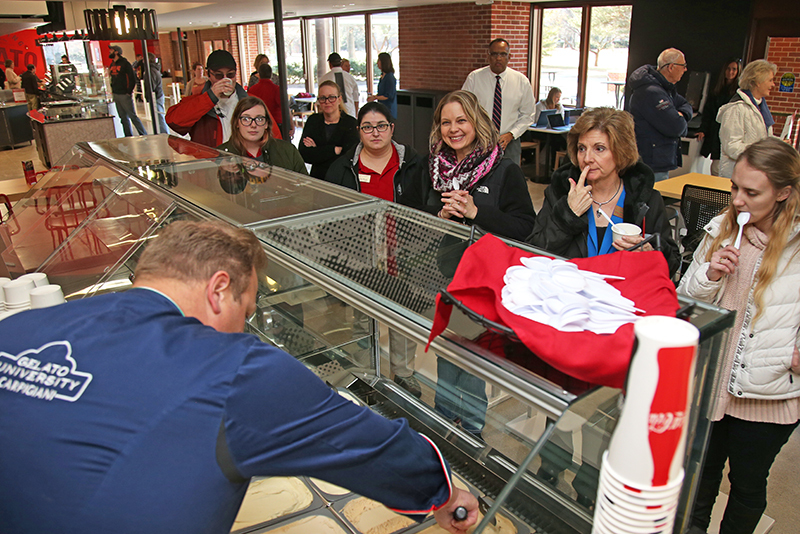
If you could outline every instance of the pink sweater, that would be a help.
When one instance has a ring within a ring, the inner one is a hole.
[[[739,266],[735,273],[729,276],[719,306],[737,312],[735,323],[730,332],[729,342],[720,365],[719,375],[721,382],[718,386],[717,401],[710,418],[714,421],[721,420],[726,414],[747,421],[783,424],[792,424],[800,418],[800,398],[784,400],[765,400],[736,398],[727,391],[726,384],[731,372],[736,346],[743,322],[749,294],[755,282],[754,277],[756,268],[767,244],[768,237],[752,225],[746,228],[740,249]]]

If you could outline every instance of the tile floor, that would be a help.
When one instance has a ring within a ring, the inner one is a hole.
[[[760,530],[757,534],[796,534],[800,524],[800,506],[796,506],[800,499],[800,486],[797,482],[798,466],[800,462],[800,429],[794,434],[777,459],[772,470],[769,483],[768,507],[765,514],[776,521],[770,530]],[[0,193],[4,193],[4,184],[8,189],[11,180],[17,183],[24,178],[21,161],[32,160],[37,171],[45,170],[38,157],[35,144],[13,149],[0,150]],[[538,211],[542,205],[546,184],[528,182],[528,187],[534,207]],[[729,487],[727,479],[723,481],[722,492],[727,494]],[[708,533],[715,534],[718,531],[712,529]],[[299,141],[299,131],[295,138]]]

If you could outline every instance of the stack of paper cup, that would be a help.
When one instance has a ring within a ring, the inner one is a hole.
[[[638,320],[635,325],[636,344],[627,379],[625,402],[616,428],[602,462],[593,532],[615,534],[648,534],[671,533],[684,476],[683,464],[695,359],[699,337],[699,331],[687,322],[672,317],[650,316]]]
[[[11,281],[11,279],[6,277],[0,277],[0,313],[6,311],[5,301],[5,297],[3,287],[6,283]]]
[[[6,283],[3,286],[6,310],[15,312],[30,308],[30,292],[35,286],[33,280],[20,278]]]
[[[65,299],[60,285],[45,285],[43,286],[34,288],[30,293],[30,308],[35,309],[44,308],[64,303]]]

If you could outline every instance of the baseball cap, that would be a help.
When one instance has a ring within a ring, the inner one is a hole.
[[[328,56],[327,61],[331,63],[340,63],[341,61],[341,57],[338,53],[334,52],[335,53],[332,53]]]
[[[232,69],[236,69],[236,63],[232,55],[228,51],[222,50],[215,50],[207,57],[207,70],[216,70],[225,67]]]

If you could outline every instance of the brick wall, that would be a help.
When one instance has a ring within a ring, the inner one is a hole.
[[[776,85],[767,100],[771,111],[775,112],[791,113],[800,109],[800,37],[770,37],[768,47],[767,60],[777,65]],[[790,93],[779,91],[781,76],[786,73],[793,73],[797,79],[794,86],[794,92]],[[776,123],[773,130],[776,135],[780,135],[786,118],[775,115]]]
[[[490,5],[460,4],[456,6],[440,5],[398,8],[398,29],[402,75],[399,86],[404,89],[430,89],[448,91],[459,89],[470,72],[487,64],[487,45],[493,38],[506,38],[513,48],[509,66],[527,75],[527,56],[530,21],[530,3],[503,1]]]

